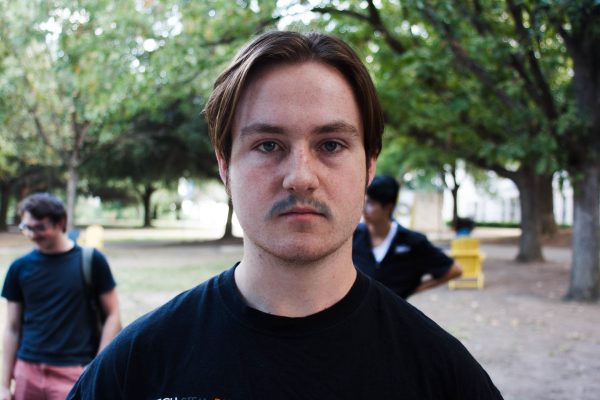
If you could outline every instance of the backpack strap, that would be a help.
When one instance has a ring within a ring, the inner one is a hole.
[[[87,287],[92,287],[92,258],[94,249],[93,247],[84,246],[82,249],[82,267],[85,283]]]
[[[106,318],[101,311],[101,306],[99,305],[97,296],[95,296],[95,288],[93,287],[92,270],[92,262],[94,247],[86,246],[82,246],[82,272],[85,284],[85,293],[90,311],[91,321],[91,325],[93,328],[93,340],[95,348],[98,348],[101,338],[104,319]]]

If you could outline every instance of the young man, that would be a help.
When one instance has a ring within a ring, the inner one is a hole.
[[[241,50],[217,81],[205,111],[221,174],[245,233],[243,259],[231,269],[186,292],[129,326],[89,367],[70,394],[70,399],[358,399],[501,399],[489,377],[459,342],[383,286],[358,273],[352,262],[352,234],[361,216],[365,189],[375,170],[375,159],[380,149],[383,121],[376,93],[365,67],[355,53],[339,39],[315,33],[269,32],[258,37]]]
[[[117,294],[114,280],[105,257],[94,249],[91,262],[91,274],[95,293],[99,295],[101,306],[106,316],[100,338],[97,337],[96,321],[91,309],[89,290],[86,286],[82,270],[82,249],[67,237],[65,230],[67,220],[65,208],[59,199],[47,193],[38,193],[25,198],[18,207],[22,222],[20,227],[23,232],[35,245],[35,250],[12,262],[5,279],[1,295],[7,299],[7,319],[4,337],[3,366],[0,399],[31,400],[42,399],[57,400],[65,398],[84,368],[93,358],[118,332],[121,326]],[[13,377],[15,381],[14,397],[11,397],[11,385]]]
[[[432,245],[424,235],[404,228],[394,221],[392,215],[398,199],[399,185],[395,179],[387,176],[376,176],[367,190],[363,215],[365,223],[358,225],[353,237],[353,263],[360,271],[388,287],[405,299],[411,295],[440,285],[461,275],[463,270],[439,249]]]

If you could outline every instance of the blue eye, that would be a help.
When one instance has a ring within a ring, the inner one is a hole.
[[[278,144],[274,142],[270,141],[266,141],[268,142],[264,142],[258,145],[258,150],[265,153],[269,153],[274,151],[277,150],[278,146]]]
[[[340,143],[333,141],[327,141],[322,144],[322,148],[325,152],[332,153],[339,151],[341,146]]]

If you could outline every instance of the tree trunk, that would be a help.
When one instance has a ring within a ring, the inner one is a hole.
[[[8,215],[8,208],[10,197],[11,187],[12,185],[8,182],[4,182],[0,184],[0,231],[7,231],[8,227],[7,219]]]
[[[537,194],[538,196],[537,201],[540,209],[541,229],[541,233],[544,235],[553,235],[557,233],[558,229],[554,213],[553,188],[553,174],[544,174],[539,176],[539,184]]]
[[[598,299],[600,294],[599,234],[600,224],[599,225],[600,211],[599,199],[600,195],[600,167],[596,166],[583,167],[581,180],[574,182],[574,205],[571,276],[569,289],[565,298],[569,300],[584,301],[594,301]]]
[[[567,196],[564,189],[565,188],[561,188],[561,194],[560,192],[562,204],[562,208],[561,223],[564,225],[568,224],[567,223],[567,205],[566,207],[567,201]]]
[[[143,227],[151,227],[152,212],[151,203],[151,197],[156,189],[151,185],[145,185],[144,190],[142,197],[144,213],[143,222]]]
[[[455,230],[458,219],[458,194],[459,186],[455,185],[451,190],[453,201],[452,222],[452,226]]]
[[[584,26],[589,23],[589,27],[580,30],[581,34],[569,36],[566,32],[561,34],[565,40],[566,48],[573,60],[573,86],[578,112],[577,118],[581,126],[575,126],[575,132],[579,131],[577,140],[573,140],[566,149],[562,149],[568,156],[574,191],[573,200],[573,219],[571,276],[569,289],[565,298],[569,300],[586,301],[596,301],[600,295],[599,247],[600,209],[599,201],[600,193],[600,116],[597,109],[600,102],[600,54],[597,50],[600,46],[600,36],[597,29],[597,18],[591,17],[580,23]]]
[[[541,242],[541,215],[537,202],[539,182],[539,177],[534,171],[527,168],[523,168],[516,173],[517,175],[515,182],[519,190],[521,217],[521,234],[519,246],[519,252],[516,259],[521,262],[543,261],[542,247]]]
[[[17,188],[16,193],[17,191],[17,204],[19,204],[29,193],[29,188],[25,183],[21,182],[22,183],[17,183]],[[14,220],[16,224],[20,224],[21,222],[21,217],[19,213],[18,206],[14,208]]]
[[[75,225],[75,208],[77,192],[78,174],[77,167],[75,163],[69,163],[68,169],[67,186],[67,224],[66,228],[67,232],[71,231]]]
[[[228,199],[228,213],[225,227],[225,231],[222,237],[222,239],[234,238],[233,237],[232,229],[233,209],[233,204],[230,196]]]

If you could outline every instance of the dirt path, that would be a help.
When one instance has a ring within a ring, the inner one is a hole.
[[[570,252],[569,248],[545,248],[545,255],[549,262],[523,265],[512,261],[517,249],[511,245],[484,245],[483,250],[489,255],[484,265],[487,286],[481,291],[463,290],[455,292],[442,287],[413,297],[410,302],[461,340],[486,369],[507,400],[596,400],[600,398],[600,305],[563,302],[562,298],[568,286]]]

